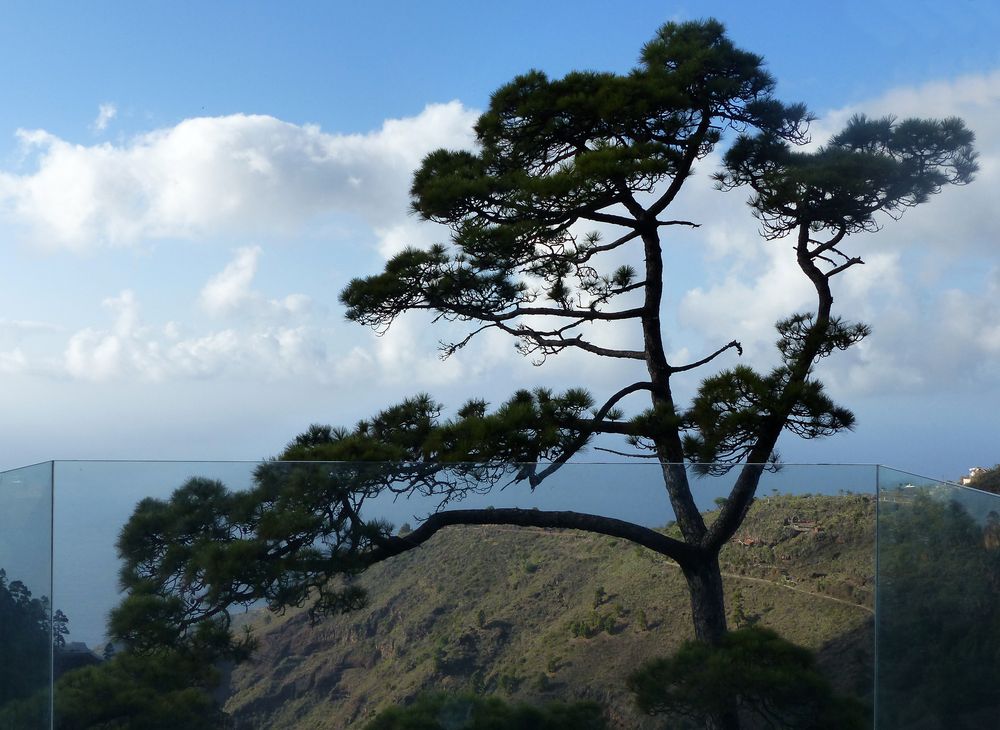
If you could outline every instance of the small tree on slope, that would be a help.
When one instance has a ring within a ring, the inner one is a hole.
[[[644,364],[647,375],[597,400],[583,389],[521,391],[492,412],[483,401],[471,400],[449,420],[427,395],[405,401],[350,429],[312,428],[289,445],[282,459],[353,462],[337,470],[273,463],[259,469],[255,488],[241,494],[199,481],[182,488],[169,503],[147,501],[140,506],[119,540],[129,598],[112,620],[118,635],[138,646],[151,635],[179,643],[207,633],[207,624],[226,630],[228,607],[265,597],[274,607],[314,600],[316,612],[346,609],[362,600],[355,587],[332,580],[418,546],[445,525],[504,524],[586,530],[625,538],[676,560],[688,580],[696,638],[716,644],[727,631],[718,553],[740,525],[783,430],[811,439],[852,427],[853,414],[832,402],[812,373],[818,360],[861,341],[869,329],[834,316],[831,281],[864,261],[846,248],[850,235],[878,229],[881,217],[895,218],[949,184],[967,184],[976,170],[973,136],[957,118],[940,121],[855,118],[823,147],[806,153],[791,146],[806,140],[805,107],[778,103],[760,57],[734,48],[716,21],[664,25],[643,49],[639,66],[628,75],[577,71],[555,81],[535,70],[498,89],[477,124],[478,152],[432,152],[413,177],[413,210],[424,218],[451,226],[450,244],[403,251],[388,262],[383,273],[352,281],[341,295],[350,319],[383,331],[407,311],[425,310],[442,319],[471,323],[467,337],[443,346],[450,356],[484,331],[497,330],[516,339],[519,350],[539,362],[568,350]],[[815,288],[816,308],[777,322],[780,365],[766,373],[741,365],[705,377],[690,405],[676,403],[673,383],[742,345],[734,339],[694,362],[669,361],[663,343],[664,244],[671,229],[698,225],[669,213],[695,165],[729,134],[736,137],[715,180],[723,191],[747,185],[764,236],[792,240],[798,266]],[[657,460],[683,539],[615,519],[567,511],[451,509],[451,500],[511,479],[537,486],[593,439],[617,437]],[[363,501],[384,490],[439,496],[441,508],[404,537],[361,517]],[[684,462],[739,468],[738,477],[716,520],[707,525],[695,504]],[[632,327],[640,344],[631,350],[601,343],[601,326]],[[612,240],[576,233],[589,224],[617,228]],[[145,631],[136,616],[156,615],[157,631]],[[630,256],[638,265],[607,268],[604,261]],[[128,610],[128,601],[145,602],[147,611]],[[625,418],[638,397],[647,403]]]

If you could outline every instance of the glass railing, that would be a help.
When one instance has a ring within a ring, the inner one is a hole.
[[[316,727],[321,723],[357,727],[383,706],[431,690],[487,693],[530,702],[586,697],[597,699],[630,728],[658,726],[638,713],[623,683],[628,670],[649,657],[668,655],[692,635],[688,590],[676,565],[621,538],[557,530],[477,526],[446,528],[419,548],[371,567],[356,580],[368,593],[367,605],[309,628],[308,604],[274,615],[259,601],[234,606],[232,627],[249,627],[258,641],[251,662],[223,668],[211,701],[239,727]],[[815,652],[818,666],[841,694],[852,695],[875,708],[879,728],[937,727],[935,717],[963,718],[969,728],[997,715],[994,693],[1000,659],[998,498],[869,465],[786,465],[762,475],[755,505],[721,555],[730,628],[762,625]],[[92,725],[102,721],[94,677],[125,648],[109,640],[108,615],[120,602],[121,559],[115,545],[141,500],[166,500],[180,487],[194,483],[237,494],[263,489],[268,493],[257,514],[340,514],[345,489],[359,521],[392,523],[394,535],[416,529],[436,510],[507,508],[562,510],[606,516],[679,535],[664,487],[662,467],[654,463],[567,464],[549,473],[544,465],[423,467],[382,464],[251,462],[59,462],[0,473],[0,551],[10,606],[24,602],[32,631],[6,620],[0,626],[1,652],[18,660],[0,662],[16,678],[0,684],[0,729],[35,730],[60,724],[59,715],[92,714]],[[698,506],[711,521],[738,473],[707,475],[685,467]],[[170,713],[175,699],[140,695],[137,704]],[[312,536],[319,555],[333,538]],[[878,555],[878,621],[873,619]],[[192,707],[202,720],[211,707]],[[877,503],[879,544],[874,545]],[[154,673],[154,686],[169,685]]]
[[[0,707],[9,710],[0,714],[0,727],[4,730],[31,730],[50,727],[52,694],[53,645],[60,642],[59,623],[53,633],[52,588],[52,516],[53,494],[52,463],[44,463],[0,473]]]
[[[1000,718],[1000,496],[879,467],[876,629],[877,645],[876,727],[921,730],[997,727]]]

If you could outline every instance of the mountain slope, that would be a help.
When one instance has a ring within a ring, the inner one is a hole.
[[[311,626],[304,611],[255,618],[261,646],[252,662],[236,668],[230,678],[228,708],[239,728],[357,728],[382,708],[429,690],[491,692],[527,701],[586,698],[604,702],[616,727],[653,726],[636,714],[623,678],[643,660],[669,653],[692,634],[689,600],[683,578],[675,564],[623,541],[582,533],[491,527],[464,527],[445,530],[424,546],[371,569],[361,578],[370,595],[367,608]],[[736,538],[722,552],[731,624],[757,620],[791,640],[820,652],[820,663],[839,689],[866,696],[871,684],[874,500],[862,494],[837,497],[766,497],[758,500]]]

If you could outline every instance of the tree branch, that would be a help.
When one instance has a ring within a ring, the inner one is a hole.
[[[585,263],[596,254],[613,250],[627,243],[640,235],[639,230],[632,230],[614,241],[603,245],[590,247],[585,251],[583,256],[577,260],[578,265]]]
[[[819,245],[811,251],[812,256],[816,256],[834,248],[840,243],[846,235],[846,227],[841,227],[835,235],[829,240]]]
[[[594,415],[589,428],[583,430],[567,449],[540,473],[529,478],[532,489],[545,478],[557,470],[571,458],[578,450],[584,446],[591,435],[596,432],[603,420],[614,406],[624,397],[640,390],[651,390],[655,387],[653,383],[641,381],[632,384],[621,389],[610,397]]]
[[[654,204],[647,209],[647,213],[654,218],[667,208],[679,192],[689,173],[692,166],[698,157],[702,141],[709,130],[711,122],[711,114],[704,114],[694,134],[684,142],[687,146],[683,159],[676,172],[667,190]]]
[[[700,228],[701,224],[689,221],[683,220],[668,220],[666,221],[657,221],[657,226],[675,226],[673,225],[685,226],[693,228]]]
[[[586,341],[580,336],[569,339],[549,339],[539,332],[526,327],[513,328],[498,322],[497,326],[502,330],[519,338],[529,340],[535,343],[535,347],[527,349],[526,354],[540,350],[545,354],[554,354],[568,347],[573,347],[607,357],[642,360],[646,357],[642,351],[630,350],[616,350],[598,346]]]
[[[635,227],[637,222],[633,219],[608,213],[601,213],[597,211],[585,211],[579,213],[579,217],[583,219],[588,220],[626,227]]]
[[[444,527],[459,525],[510,525],[514,526],[581,530],[624,539],[645,547],[683,564],[691,559],[696,550],[682,542],[645,527],[613,518],[569,511],[549,511],[514,508],[447,510],[432,514],[416,529],[405,536],[389,538],[386,545],[369,552],[362,558],[367,565],[375,564],[418,547]]]
[[[849,259],[842,265],[838,266],[826,273],[828,279],[857,264],[864,264],[864,261],[859,257],[854,257]]]
[[[543,307],[531,307],[523,308],[519,307],[511,312],[493,317],[485,316],[481,318],[491,321],[505,321],[520,316],[539,316],[574,317],[591,321],[613,321],[638,317],[642,315],[643,309],[636,308],[615,312],[601,312],[591,309],[566,309]],[[623,289],[621,294],[630,289]],[[636,286],[630,288],[640,288]]]
[[[659,457],[655,454],[637,453],[624,452],[604,447],[594,447],[594,450],[608,453],[619,456],[622,456],[630,458],[656,459]]]
[[[698,361],[684,366],[676,367],[669,367],[672,373],[684,372],[690,370],[695,369],[708,363],[726,351],[735,348],[741,357],[743,353],[742,345],[738,341],[733,340],[710,355]]]

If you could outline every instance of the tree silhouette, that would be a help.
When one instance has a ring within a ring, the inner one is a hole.
[[[775,443],[785,430],[809,439],[851,428],[855,417],[828,397],[813,372],[818,361],[863,339],[870,330],[833,314],[833,282],[864,260],[847,246],[853,235],[873,231],[948,185],[968,183],[976,170],[973,136],[960,120],[855,119],[819,149],[801,152],[809,117],[803,106],[780,103],[760,57],[734,47],[717,21],[665,24],[643,48],[638,66],[628,74],[573,72],[558,80],[533,70],[497,90],[476,125],[476,152],[433,151],[414,174],[411,205],[418,216],[450,227],[451,241],[422,250],[406,249],[387,262],[383,272],[351,281],[340,296],[350,319],[383,332],[407,312],[426,311],[438,319],[470,324],[467,335],[441,346],[447,358],[487,331],[506,333],[536,364],[569,351],[642,365],[646,374],[597,399],[584,388],[520,390],[493,410],[483,400],[471,399],[449,418],[429,395],[413,397],[347,429],[314,426],[287,446],[281,459],[349,462],[339,468],[269,463],[257,470],[254,488],[237,495],[219,484],[193,480],[167,501],[142,503],[118,541],[128,598],[112,619],[116,634],[132,645],[194,642],[239,651],[246,646],[229,633],[228,609],[264,598],[274,608],[310,602],[316,613],[350,609],[363,599],[348,579],[369,565],[417,547],[449,524],[500,524],[585,530],[624,538],[677,561],[689,586],[695,636],[710,645],[721,642],[727,631],[718,554],[746,516],[763,471],[776,460]],[[697,162],[732,139],[715,182],[721,190],[750,189],[749,204],[766,238],[791,241],[797,266],[816,292],[812,311],[793,312],[777,323],[779,365],[766,373],[741,365],[712,373],[708,367],[723,353],[743,351],[737,338],[688,363],[667,357],[662,319],[668,232],[700,224],[671,213]],[[455,500],[514,481],[535,487],[596,439],[620,438],[633,453],[657,460],[681,536],[678,540],[637,524],[573,511],[453,508]],[[394,535],[390,525],[364,520],[363,503],[383,493],[437,497],[439,509],[407,535]],[[708,524],[696,506],[685,462],[706,471],[739,469],[733,487],[715,520]],[[675,382],[696,372],[705,373],[691,404],[677,402]],[[611,327],[634,335],[632,347],[610,346],[601,337]],[[609,238],[584,229],[597,226],[617,231]]]
[[[25,584],[18,580],[8,581],[6,571],[0,568],[0,651],[4,660],[0,663],[0,706],[17,699],[25,698],[49,684],[53,642],[61,644],[65,627],[64,614],[57,612],[60,622],[53,633],[53,618],[50,614],[49,598],[43,596],[35,599]]]

